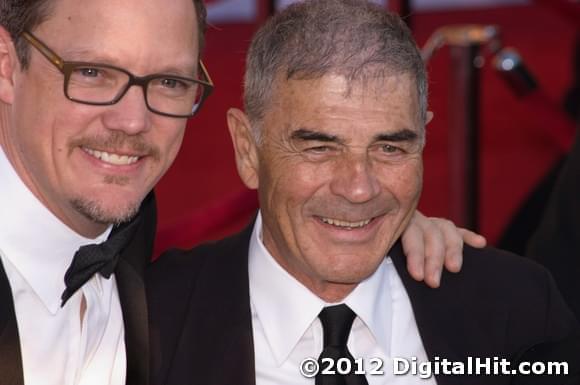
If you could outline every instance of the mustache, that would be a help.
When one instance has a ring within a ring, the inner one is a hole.
[[[69,152],[72,152],[73,149],[77,147],[86,147],[106,151],[129,151],[140,156],[148,156],[158,160],[160,159],[160,150],[157,145],[147,142],[142,135],[129,135],[122,131],[111,131],[106,135],[101,135],[79,138],[71,141],[69,145]]]
[[[370,201],[362,203],[353,203],[337,197],[332,199],[324,198],[318,198],[310,200],[306,209],[312,214],[316,216],[342,220],[350,222],[355,222],[373,218],[384,215],[394,210],[398,209],[399,205],[396,200],[374,199]]]

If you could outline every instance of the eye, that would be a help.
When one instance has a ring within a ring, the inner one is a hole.
[[[184,89],[188,88],[189,84],[185,82],[178,79],[172,78],[161,78],[160,80],[159,78],[159,83],[162,87],[170,89],[175,89],[180,88]]]
[[[381,150],[385,153],[392,154],[402,152],[402,150],[398,147],[394,146],[390,144],[383,144],[385,145],[381,145]]]
[[[83,78],[92,79],[107,77],[112,77],[115,71],[109,70],[104,68],[94,67],[76,67],[72,73],[72,76],[79,78]]]
[[[81,75],[85,77],[90,77],[94,78],[99,76],[101,74],[101,70],[97,68],[87,67],[83,67],[85,68],[79,68],[75,71],[80,75]]]
[[[332,149],[330,146],[314,146],[316,147],[311,147],[306,149],[306,151],[313,153],[320,154],[328,152]]]
[[[123,79],[124,74],[113,69],[94,66],[75,67],[70,76],[70,86],[87,86],[94,87],[113,86]]]

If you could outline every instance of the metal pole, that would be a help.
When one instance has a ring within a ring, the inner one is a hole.
[[[451,62],[450,69],[449,108],[449,155],[450,189],[449,193],[450,203],[450,217],[456,224],[478,231],[479,225],[478,205],[479,201],[479,96],[480,90],[479,69],[483,64],[483,58],[478,55],[483,45],[495,51],[501,46],[500,31],[496,26],[488,25],[454,25],[442,27],[435,31],[426,43],[422,50],[422,57],[426,63],[438,49],[445,45],[450,47]]]
[[[449,137],[450,205],[450,217],[454,222],[466,227],[477,231],[479,227],[478,205],[479,199],[479,90],[479,70],[475,63],[480,48],[480,44],[450,45],[451,58],[449,102]]]

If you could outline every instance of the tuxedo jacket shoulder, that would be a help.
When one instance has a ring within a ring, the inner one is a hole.
[[[242,233],[218,242],[200,246],[191,250],[171,250],[166,252],[148,268],[146,276],[147,297],[149,309],[152,384],[216,384],[232,384],[241,385],[254,383],[254,360],[247,262],[247,254],[251,227]]]
[[[126,385],[149,385],[149,360],[148,319],[144,280],[145,270],[151,258],[156,227],[156,207],[154,195],[150,193],[143,202],[140,211],[141,218],[135,235],[129,244],[120,253],[119,260],[115,270],[115,274],[123,316],[127,363]],[[22,361],[18,331],[13,299],[9,281],[0,262],[0,385],[23,385]]]
[[[246,229],[243,233],[219,242],[202,246],[189,251],[173,250],[160,257],[149,269],[147,278],[151,333],[152,375],[154,385],[188,384],[237,385],[254,384],[254,353],[251,320],[247,258],[251,229]],[[467,357],[502,357],[511,358],[532,345],[545,341],[559,340],[577,333],[578,324],[564,303],[547,271],[535,263],[499,250],[465,248],[463,269],[460,274],[444,273],[440,289],[432,289],[412,279],[407,272],[400,244],[396,244],[389,253],[409,296],[424,346],[430,358],[440,357],[455,361],[465,361]],[[437,379],[439,384],[472,383],[456,377],[442,377]]]

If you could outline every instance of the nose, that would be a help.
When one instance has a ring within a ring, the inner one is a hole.
[[[353,154],[346,156],[335,165],[334,174],[331,184],[331,191],[335,194],[340,196],[352,203],[363,203],[371,200],[380,194],[380,184],[368,154],[362,153],[360,154]]]
[[[132,86],[126,92],[120,100],[115,104],[107,108],[107,112],[103,116],[103,124],[109,129],[122,131],[129,135],[135,135],[148,130],[151,125],[151,114],[146,105],[143,88],[136,86]]]

